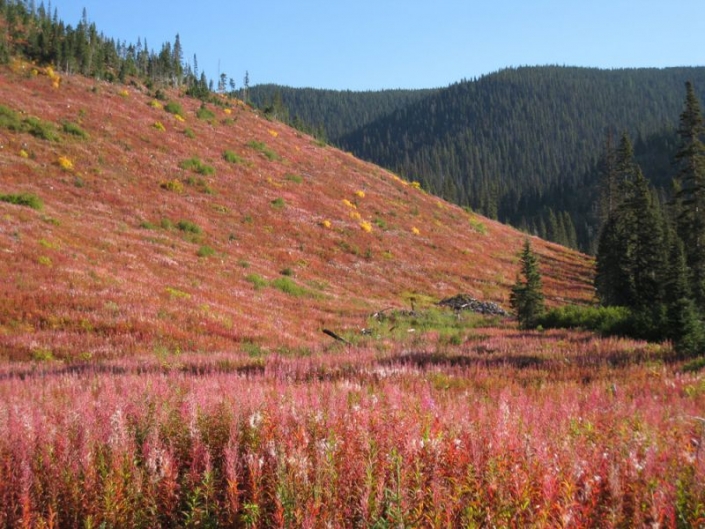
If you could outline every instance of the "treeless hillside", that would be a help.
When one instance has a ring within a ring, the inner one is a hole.
[[[205,105],[169,91],[159,101],[144,87],[109,84],[81,77],[59,77],[53,72],[18,63],[0,73],[0,193],[8,201],[25,192],[40,198],[42,209],[0,201],[0,358],[100,358],[150,352],[237,350],[244,346],[312,347],[330,340],[319,331],[364,328],[369,313],[391,306],[407,307],[412,296],[424,301],[463,292],[508,306],[508,294],[518,269],[517,254],[526,235],[445,202],[379,168],[261,116],[237,100]],[[564,248],[535,239],[549,304],[591,300],[591,260]]]

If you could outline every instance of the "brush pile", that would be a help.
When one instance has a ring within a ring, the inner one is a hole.
[[[460,294],[441,300],[437,305],[450,308],[455,311],[467,310],[484,315],[499,316],[510,316],[510,314],[496,303],[483,301],[478,300],[466,294]]]

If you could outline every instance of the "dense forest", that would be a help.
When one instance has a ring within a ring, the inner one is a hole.
[[[366,126],[385,116],[410,105],[425,97],[437,93],[437,89],[417,90],[388,90],[359,92],[304,88],[293,88],[270,84],[252,86],[248,92],[249,101],[276,119],[287,122],[298,128],[306,128],[320,137],[337,143],[340,138],[353,131]]]
[[[407,179],[420,181],[426,190],[551,240],[592,252],[596,251],[598,219],[595,209],[599,160],[608,136],[628,132],[634,139],[635,156],[649,180],[666,196],[673,176],[672,161],[677,138],[675,132],[684,83],[690,79],[699,90],[705,89],[705,68],[632,69],[614,70],[550,66],[509,69],[455,84],[441,90],[418,93],[419,98],[359,128],[356,120],[364,101],[374,105],[370,112],[381,114],[387,108],[369,93],[327,92],[325,97],[313,89],[269,89],[265,106],[277,97],[290,116],[316,120],[316,126],[325,128],[329,141],[359,156],[389,168]],[[409,99],[409,93],[402,92],[399,97]]]

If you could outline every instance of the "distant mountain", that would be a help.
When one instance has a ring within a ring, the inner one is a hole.
[[[331,141],[342,148],[390,169],[410,180],[419,180],[424,188],[452,201],[540,235],[549,236],[552,215],[576,230],[576,243],[586,250],[595,233],[595,220],[590,215],[597,160],[602,152],[608,130],[630,132],[645,173],[656,183],[669,182],[667,153],[647,152],[643,150],[674,144],[673,135],[683,103],[685,80],[693,81],[701,96],[705,95],[705,68],[629,69],[616,70],[548,66],[507,69],[474,80],[461,82],[431,93],[364,126],[344,134],[328,133]],[[349,121],[336,110],[321,105],[319,121],[325,123],[328,114],[335,114],[337,120]],[[297,98],[289,98],[289,113],[298,113]]]

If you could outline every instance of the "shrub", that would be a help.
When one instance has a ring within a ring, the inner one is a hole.
[[[82,139],[88,139],[89,137],[88,133],[78,125],[74,123],[70,122],[64,122],[62,127],[64,132]]]
[[[215,113],[206,107],[203,103],[200,108],[197,110],[196,115],[199,119],[206,120],[214,119],[215,117]]]
[[[298,184],[300,184],[303,182],[303,178],[301,176],[294,174],[286,174],[285,176],[285,180]]]
[[[157,121],[151,126],[157,130],[161,132],[167,131],[166,130],[166,129],[162,122],[158,121]]]
[[[252,148],[263,154],[269,161],[279,160],[281,158],[277,154],[268,147],[264,142],[260,142],[253,140],[246,144]]]
[[[163,189],[174,192],[179,194],[183,193],[184,189],[182,182],[177,179],[171,179],[173,180],[164,181],[160,183],[160,187]]]
[[[203,175],[213,175],[215,172],[215,168],[202,162],[198,157],[193,157],[180,163],[179,167],[185,170],[189,170],[197,173]]]
[[[255,290],[259,290],[267,286],[268,284],[267,280],[261,276],[255,273],[252,273],[247,275],[245,279],[249,282],[254,286]]]
[[[203,178],[190,177],[186,179],[186,183],[191,186],[196,188],[200,191],[206,194],[214,194],[213,190]]]
[[[180,220],[175,226],[181,231],[198,235],[202,232],[201,228],[193,222],[186,220]]]
[[[411,232],[415,235],[420,235],[420,231],[416,226],[412,227]]]
[[[29,117],[24,120],[25,127],[23,128],[30,134],[38,138],[50,141],[58,141],[59,138],[52,123],[45,122],[35,117]]]
[[[633,334],[634,323],[631,311],[624,307],[602,307],[569,305],[548,310],[538,321],[538,324],[545,328],[562,328],[591,330],[604,335],[619,335],[628,336]]]
[[[372,227],[370,223],[366,221],[363,221],[359,223],[360,228],[364,231],[368,233],[369,233],[372,231]]]
[[[21,118],[19,114],[13,110],[0,104],[0,127],[9,130],[17,132],[21,132],[23,129],[23,123]]]
[[[171,101],[164,105],[164,110],[169,113],[183,117],[183,109],[180,104],[172,101]]]
[[[280,197],[275,199],[271,202],[272,207],[279,210],[285,208],[286,204],[283,198]]]
[[[66,170],[64,171],[69,171],[73,170],[74,166],[72,161],[67,157],[66,156],[62,156],[58,158],[57,162],[61,169]]]
[[[194,139],[196,138],[196,134],[195,133],[192,129],[188,128],[186,128],[183,132],[186,137],[190,139]]]
[[[41,199],[35,195],[27,193],[21,193],[19,194],[0,194],[0,201],[16,205],[29,207],[36,210],[41,210],[43,206]]]
[[[292,296],[297,297],[311,296],[311,291],[299,285],[289,277],[285,276],[276,279],[272,282],[272,286],[280,291]]]
[[[215,250],[207,245],[202,245],[197,252],[197,256],[200,257],[207,257],[211,256],[215,254]]]
[[[244,162],[244,160],[237,154],[233,151],[229,150],[225,150],[222,155],[224,160],[230,163],[235,163],[240,164]]]

